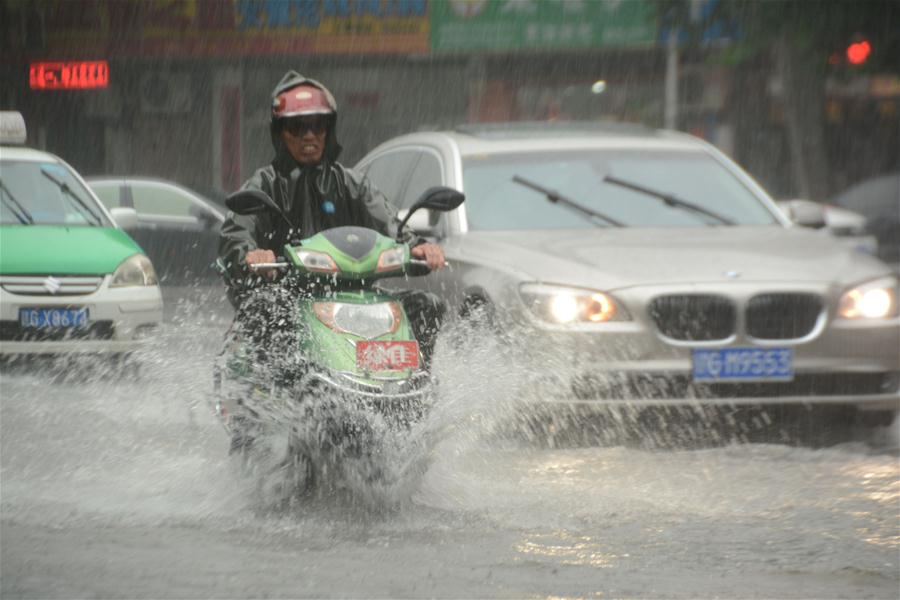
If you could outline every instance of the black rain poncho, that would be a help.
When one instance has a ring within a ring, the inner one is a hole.
[[[218,255],[226,271],[225,276],[233,293],[257,279],[244,264],[244,257],[250,249],[269,249],[277,255],[283,254],[283,246],[293,239],[299,240],[331,227],[354,225],[374,229],[385,235],[395,236],[399,224],[395,209],[380,191],[363,175],[338,163],[337,158],[341,150],[336,138],[337,106],[331,93],[319,82],[305,77],[294,71],[288,71],[272,92],[272,101],[284,91],[303,84],[316,86],[323,91],[334,112],[328,128],[322,161],[316,166],[301,166],[293,159],[281,138],[279,125],[274,119],[269,130],[276,155],[270,164],[257,170],[243,185],[241,189],[255,189],[266,193],[284,210],[295,230],[282,218],[272,211],[247,216],[230,213],[222,226]],[[414,245],[422,240],[408,233],[404,239]]]

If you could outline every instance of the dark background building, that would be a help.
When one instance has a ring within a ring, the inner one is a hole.
[[[793,170],[784,87],[775,59],[730,60],[742,36],[710,25],[698,44],[683,38],[669,45],[664,2],[510,0],[49,0],[38,2],[2,1],[3,54],[0,108],[22,111],[29,128],[29,144],[57,153],[85,174],[140,174],[169,178],[214,196],[229,191],[272,156],[268,128],[270,90],[288,68],[324,82],[335,93],[340,109],[339,135],[344,146],[343,162],[351,164],[379,142],[397,134],[476,121],[582,119],[628,121],[676,128],[704,137],[738,160],[777,197],[794,197],[806,191]],[[865,177],[898,169],[900,159],[900,73],[844,70],[830,80],[822,100],[828,175],[827,196]],[[79,61],[106,61],[108,78],[104,87],[66,89],[86,82],[72,76],[62,85],[63,71]],[[695,20],[717,1],[691,2]]]

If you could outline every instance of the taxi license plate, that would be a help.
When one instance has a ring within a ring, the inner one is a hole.
[[[416,341],[361,341],[356,344],[357,367],[365,371],[395,371],[418,367],[418,345]]]
[[[793,363],[794,351],[790,348],[726,348],[722,349],[694,349],[692,357],[693,361],[693,380],[703,382],[756,381],[788,381],[794,378]]]
[[[88,326],[88,308],[20,308],[19,315],[20,326],[25,329],[44,329],[77,328]]]

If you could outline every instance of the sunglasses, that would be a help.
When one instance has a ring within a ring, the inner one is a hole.
[[[307,131],[311,131],[318,136],[326,131],[328,123],[328,118],[323,116],[316,116],[312,117],[295,117],[282,120],[282,128],[293,136],[298,137],[304,135]]]

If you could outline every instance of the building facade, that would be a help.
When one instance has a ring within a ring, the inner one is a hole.
[[[335,94],[340,110],[338,133],[345,150],[342,160],[350,165],[381,141],[401,133],[478,121],[571,119],[633,121],[655,126],[670,125],[706,138],[746,165],[776,196],[792,194],[777,91],[767,64],[743,72],[708,61],[708,52],[679,52],[663,40],[657,3],[583,0],[54,0],[30,2],[3,1],[2,108],[22,111],[29,126],[29,144],[61,154],[83,173],[149,175],[170,179],[216,196],[231,191],[273,154],[268,129],[270,91],[286,70],[293,69],[323,82]],[[835,104],[842,132],[858,122],[841,109],[854,103],[845,98]],[[884,97],[879,108],[888,118],[900,95]],[[77,72],[87,62],[104,64],[106,71]],[[745,90],[755,86],[758,93],[749,103]],[[894,139],[887,153],[898,153]]]

